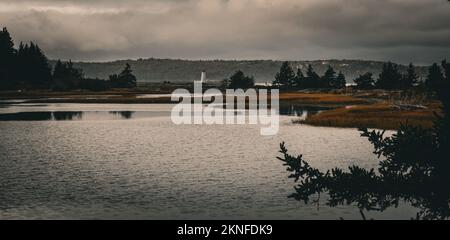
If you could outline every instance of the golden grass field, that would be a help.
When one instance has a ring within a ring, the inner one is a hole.
[[[389,102],[383,102],[367,105],[359,105],[348,107],[342,107],[322,112],[316,115],[309,116],[307,119],[300,122],[307,124],[317,126],[347,127],[356,128],[362,127],[369,128],[387,129],[394,130],[399,128],[403,124],[405,124],[427,128],[433,127],[433,122],[436,118],[435,114],[440,112],[440,104],[437,102],[431,102],[427,104],[425,109],[403,110],[399,109]]]
[[[360,98],[356,98],[348,95],[327,93],[280,93],[280,101],[287,101],[301,105],[330,106],[341,106],[346,105],[365,104],[369,102],[368,100]]]

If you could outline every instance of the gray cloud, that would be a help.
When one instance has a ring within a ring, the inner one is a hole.
[[[86,0],[0,0],[0,23],[8,27],[16,40],[16,42],[34,40],[42,46],[50,57],[55,58],[82,60],[107,60],[121,58],[156,57],[213,59],[217,58],[236,59],[296,59],[353,58],[400,61],[405,62],[429,63],[450,56],[450,3],[445,0],[241,0],[133,0],[126,1],[112,0],[90,1]]]

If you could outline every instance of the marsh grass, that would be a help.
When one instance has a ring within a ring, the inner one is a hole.
[[[280,101],[288,101],[292,103],[296,103],[306,105],[314,105],[318,106],[322,105],[331,106],[341,106],[362,104],[366,104],[370,102],[370,101],[366,99],[356,98],[352,96],[343,94],[323,93],[280,93]]]
[[[439,102],[431,102],[426,104],[424,108],[408,110],[403,110],[398,108],[389,102],[383,102],[369,105],[361,105],[338,108],[322,112],[318,114],[309,116],[304,120],[295,120],[294,122],[317,126],[343,127],[352,128],[372,128],[396,130],[402,125],[407,124],[413,126],[420,126],[425,128],[429,128],[433,127],[433,123],[436,119],[436,115],[441,112]]]

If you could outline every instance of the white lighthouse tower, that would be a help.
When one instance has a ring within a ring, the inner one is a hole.
[[[201,75],[200,82],[203,83],[206,81],[206,72],[204,69],[201,73]]]

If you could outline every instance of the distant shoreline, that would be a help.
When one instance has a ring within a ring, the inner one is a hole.
[[[111,73],[120,71],[125,63],[130,64],[136,76],[140,83],[153,83],[166,81],[173,82],[187,82],[199,79],[199,73],[205,69],[209,80],[220,81],[227,77],[234,72],[238,70],[242,70],[248,75],[255,77],[255,81],[259,83],[272,82],[283,61],[279,60],[196,60],[160,58],[147,58],[145,59],[129,59],[109,61],[74,61],[74,67],[82,69],[86,77],[93,78],[107,79]],[[322,60],[298,60],[288,61],[294,69],[299,68],[305,70],[310,63],[318,74],[323,74],[329,65],[333,67],[337,72],[342,71],[346,77],[347,82],[351,82],[361,74],[367,72],[371,72],[376,76],[381,72],[384,61],[359,60],[345,59],[326,59]],[[416,66],[416,72],[419,76],[424,78],[427,74],[428,66],[422,65]],[[406,63],[399,63],[400,71],[405,71],[407,67]],[[51,65],[55,64],[56,60],[50,60]]]

